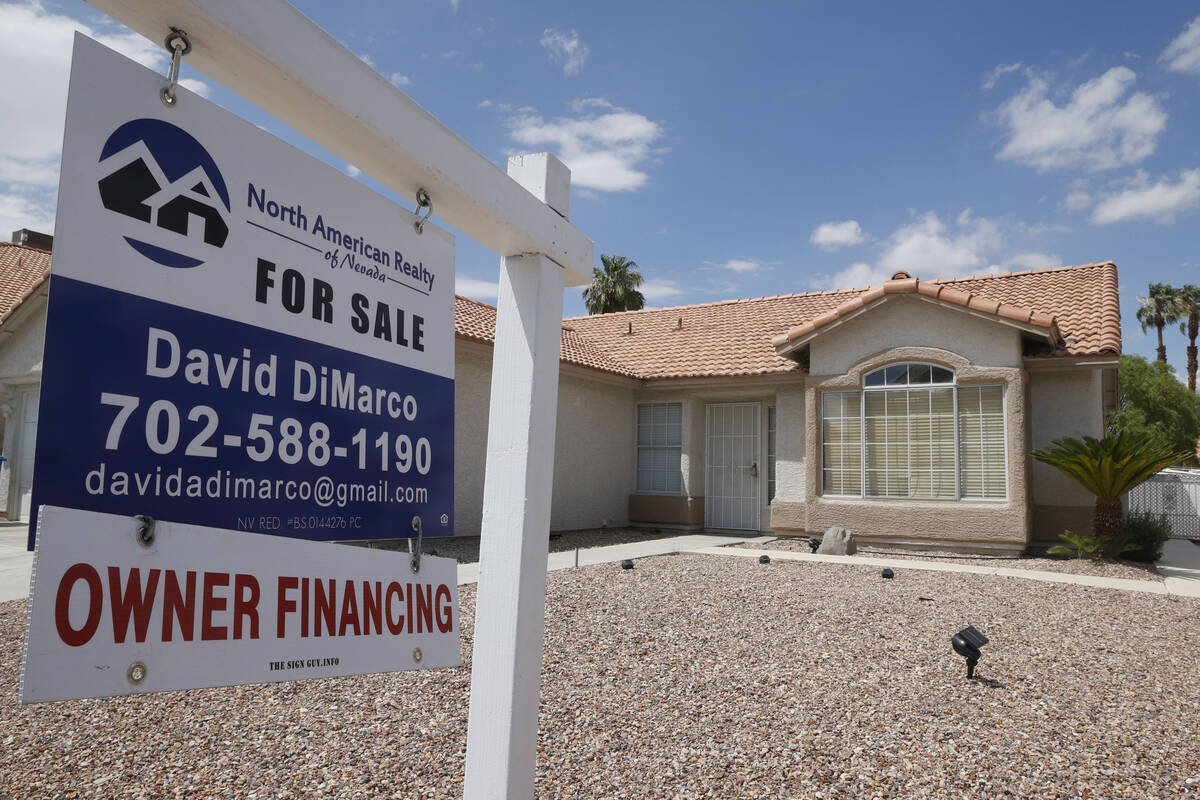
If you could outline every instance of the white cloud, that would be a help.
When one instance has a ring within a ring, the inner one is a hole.
[[[1138,219],[1150,219],[1164,224],[1173,222],[1176,215],[1200,205],[1200,169],[1182,171],[1178,181],[1172,182],[1167,177],[1153,184],[1144,172],[1140,172],[1128,182],[1122,191],[1106,198],[1097,204],[1092,213],[1092,222],[1101,225]]]
[[[1027,86],[999,107],[996,118],[1006,130],[1008,139],[997,156],[1043,170],[1074,168],[1104,170],[1137,163],[1154,152],[1158,136],[1166,126],[1167,115],[1155,98],[1142,92],[1128,92],[1138,76],[1127,67],[1119,66],[1075,88],[1063,105],[1057,105],[1050,96],[1050,89],[1046,77],[1030,73]]]
[[[477,104],[477,108],[481,109],[485,109],[493,107],[493,102],[488,99],[484,99]]]
[[[396,87],[401,88],[409,85],[413,82],[410,76],[397,72],[393,72],[388,77],[389,82]]]
[[[1005,259],[998,265],[1001,271],[1036,270],[1063,266],[1063,261],[1060,255],[1054,254],[1048,254],[1036,252],[1027,252],[1018,254]]]
[[[1068,212],[1077,212],[1089,207],[1093,204],[1093,199],[1090,193],[1082,189],[1075,189],[1069,193],[1064,202],[1064,206]]]
[[[647,302],[659,302],[676,298],[684,294],[685,290],[672,280],[651,280],[643,283],[640,290]]]
[[[1001,64],[994,68],[984,79],[981,86],[985,90],[989,90],[993,89],[1000,78],[1006,75],[1021,69],[1023,65],[1020,63]]]
[[[169,57],[163,46],[111,23],[99,28],[72,17],[46,10],[39,2],[0,5],[0,75],[9,76],[0,97],[0,203],[0,233],[23,227],[48,230],[53,226],[54,196],[57,184],[73,36],[76,29],[150,68],[165,74]],[[180,85],[203,96],[209,86],[195,79],[183,79]]]
[[[540,43],[548,52],[552,60],[562,64],[564,74],[570,76],[579,74],[588,57],[590,49],[579,37],[578,33],[574,30],[566,32],[551,28],[546,28],[543,33]]]
[[[744,259],[731,258],[721,265],[722,268],[739,273],[747,273],[757,271],[761,265],[756,261]]]
[[[571,169],[573,186],[604,191],[626,191],[638,189],[646,183],[648,176],[640,167],[653,156],[652,146],[663,134],[661,126],[641,114],[614,107],[606,113],[584,114],[576,118],[559,118],[549,121],[531,112],[519,113],[508,121],[510,137],[519,144],[528,147],[549,147]]]
[[[456,58],[459,54],[457,50],[452,50],[441,53],[441,58],[444,60],[452,60]]]
[[[1048,262],[1056,257],[1033,253],[1013,257],[999,264],[989,263],[992,254],[999,250],[1004,243],[1000,222],[995,220],[973,216],[970,209],[966,209],[950,224],[945,223],[933,212],[927,212],[895,230],[884,242],[876,262],[858,262],[820,282],[830,288],[847,288],[879,284],[891,278],[896,271],[904,271],[922,279],[943,278],[983,272],[998,272],[1008,266]]]
[[[498,281],[487,281],[469,277],[461,274],[455,274],[455,294],[476,299],[494,299],[498,297]]]
[[[595,97],[589,97],[585,98],[579,98],[570,102],[570,108],[577,113],[593,108],[609,109],[613,108],[613,104],[609,101],[603,98]]]
[[[347,163],[344,171],[349,177],[356,178],[362,174],[361,170],[354,165]]]
[[[371,58],[369,54],[361,53],[354,54],[361,60],[373,69],[377,69],[376,65],[372,58]]]
[[[905,270],[921,277],[944,277],[975,269],[987,263],[984,254],[998,248],[1001,242],[998,222],[984,218],[973,218],[968,208],[959,214],[953,229],[944,224],[934,212],[928,212],[912,223],[898,229],[891,235],[879,260],[880,266],[889,273],[898,270]]]
[[[1190,21],[1183,30],[1167,47],[1159,57],[1159,61],[1165,64],[1168,70],[1179,72],[1187,72],[1200,74],[1200,15]]]
[[[24,228],[46,233],[52,233],[54,229],[54,219],[55,211],[53,202],[41,202],[29,198],[19,193],[8,194],[0,193],[0,230],[3,234],[3,240],[8,242],[8,236],[11,232]]]
[[[825,250],[832,251],[841,247],[857,245],[865,239],[861,226],[856,220],[847,220],[840,222],[830,222],[824,223],[815,228],[810,237],[810,242]]]

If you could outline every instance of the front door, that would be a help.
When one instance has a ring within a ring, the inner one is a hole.
[[[760,488],[759,471],[762,464],[760,434],[760,405],[755,403],[708,404],[706,411],[706,435],[705,527],[714,529],[758,530],[760,526]]]

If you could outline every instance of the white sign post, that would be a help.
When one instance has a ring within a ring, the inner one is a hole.
[[[461,662],[455,560],[424,556],[414,574],[407,554],[233,532],[177,523],[146,523],[130,517],[43,506],[20,694],[23,703],[427,668],[456,666]]]

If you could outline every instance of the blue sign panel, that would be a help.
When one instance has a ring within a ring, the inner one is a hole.
[[[418,516],[426,536],[453,534],[453,238],[431,224],[415,230],[412,213],[184,89],[173,108],[158,102],[161,77],[79,35],[72,70],[47,329],[32,503],[46,504],[308,539],[353,540],[408,537]]]

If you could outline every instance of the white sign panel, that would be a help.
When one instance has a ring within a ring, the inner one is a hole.
[[[414,214],[247,122],[180,87],[174,108],[158,98],[165,78],[77,34],[69,95],[48,317],[33,502],[176,520],[230,529],[322,540],[408,536],[411,517],[421,516],[427,537],[453,533],[454,238],[431,224],[414,231]]]
[[[24,703],[460,665],[456,562],[449,558],[422,556],[418,574],[412,573],[408,554],[160,522],[154,525],[149,546],[138,540],[139,521],[129,517],[45,506],[40,515],[35,573],[19,693]]]

